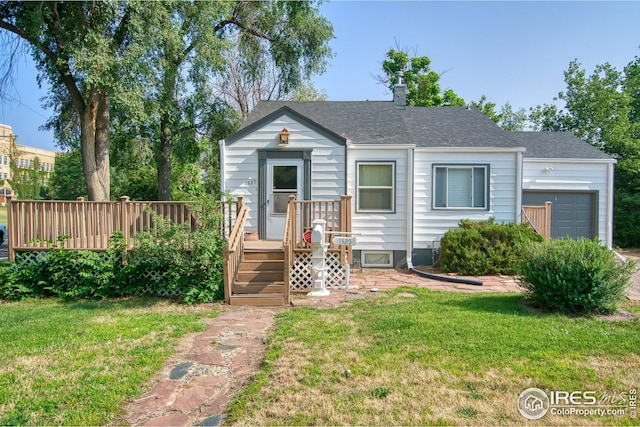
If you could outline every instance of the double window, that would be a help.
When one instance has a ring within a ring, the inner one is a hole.
[[[488,166],[448,165],[436,165],[434,168],[434,208],[461,208],[488,209]]]
[[[395,162],[357,162],[357,212],[395,212]]]

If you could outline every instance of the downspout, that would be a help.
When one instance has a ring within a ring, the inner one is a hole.
[[[221,198],[223,198],[226,191],[225,178],[225,139],[219,140],[220,163],[220,188]]]
[[[515,214],[515,222],[519,224],[522,222],[521,214],[522,210],[522,201],[523,179],[523,152],[519,150],[516,154],[516,183],[515,206],[516,211]]]
[[[612,248],[613,244],[612,238],[613,232],[613,216],[614,194],[614,164],[609,162],[608,167],[608,178],[607,205],[606,238],[608,248]]]
[[[407,195],[407,212],[406,216],[407,224],[407,253],[406,257],[408,270],[420,276],[435,280],[464,284],[482,286],[484,282],[476,280],[447,276],[437,275],[421,271],[414,268],[412,261],[413,239],[413,211],[414,207],[413,200],[414,178],[414,152],[415,148],[409,148],[407,156]]]
[[[406,220],[407,224],[406,228],[407,232],[406,239],[407,244],[406,251],[406,260],[408,269],[413,270],[412,256],[413,244],[413,213],[414,205],[413,201],[414,189],[414,152],[415,148],[409,148],[407,151],[407,171],[406,212]]]

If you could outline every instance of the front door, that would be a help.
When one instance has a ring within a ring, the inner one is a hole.
[[[293,159],[267,159],[267,196],[266,205],[267,209],[266,236],[267,240],[279,240],[283,239],[289,195],[295,195],[297,200],[303,199],[303,173],[304,165],[303,160]]]

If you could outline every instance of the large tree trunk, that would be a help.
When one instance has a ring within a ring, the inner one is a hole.
[[[110,122],[108,97],[102,92],[93,91],[85,108],[80,112],[81,124],[81,148],[83,163],[83,169],[90,200],[95,201],[108,201],[110,197],[110,173],[109,150],[109,130]]]
[[[171,201],[171,185],[172,163],[172,130],[168,118],[164,112],[160,125],[160,145],[156,154],[158,186],[158,199],[161,201]]]

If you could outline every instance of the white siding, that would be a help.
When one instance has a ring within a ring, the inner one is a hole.
[[[551,191],[555,190],[574,191],[597,191],[598,238],[610,246],[611,242],[611,220],[608,213],[608,205],[610,186],[608,175],[609,163],[584,162],[574,161],[567,162],[560,159],[525,159],[523,163],[523,191],[530,190],[544,190]]]
[[[288,116],[284,115],[225,147],[225,159],[224,176],[226,189],[235,196],[242,195],[249,209],[249,215],[246,227],[247,231],[257,231],[258,223],[257,207],[258,199],[258,149],[281,149],[278,144],[279,132],[286,127],[290,133],[289,144],[284,150],[292,151],[312,148],[311,171],[311,198],[317,200],[339,200],[341,195],[345,193],[345,147],[337,144]]]
[[[382,147],[370,146],[365,147],[360,146],[348,149],[347,183],[349,192],[353,197],[352,204],[352,231],[363,234],[357,237],[359,243],[353,248],[357,250],[406,250],[407,223],[406,219],[407,165],[407,149],[391,149]],[[356,170],[356,163],[362,161],[395,161],[395,213],[357,213]]]
[[[442,237],[446,231],[457,226],[461,219],[484,220],[494,217],[498,223],[505,222],[513,222],[517,220],[516,210],[517,152],[446,152],[424,151],[417,149],[415,153],[414,180],[414,213],[413,217],[414,227],[414,248],[432,248]],[[489,197],[489,210],[461,209],[433,209],[433,165],[445,164],[488,165],[490,186]]]

